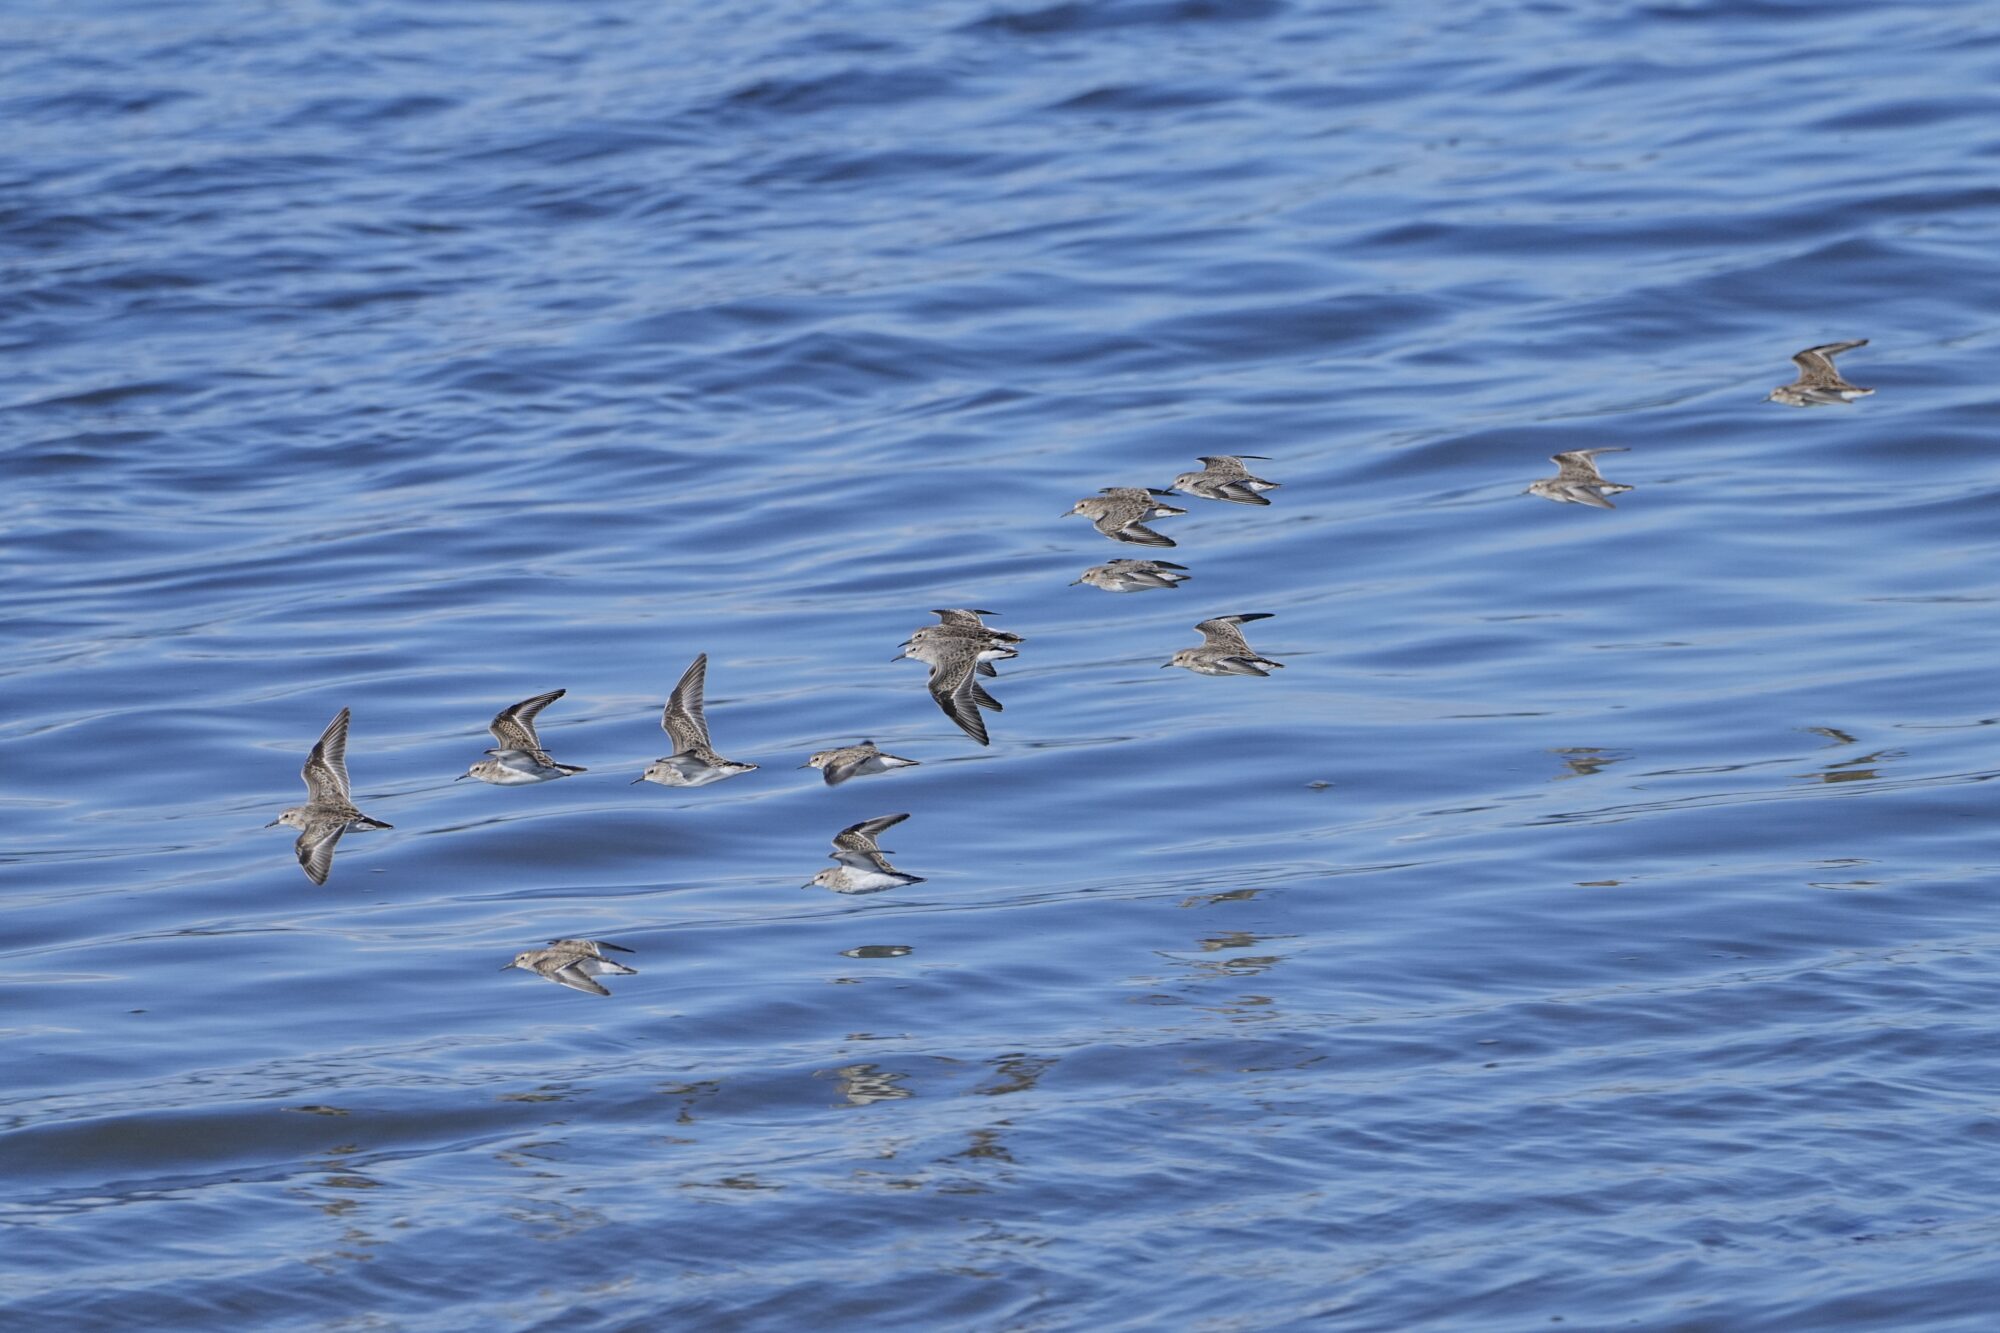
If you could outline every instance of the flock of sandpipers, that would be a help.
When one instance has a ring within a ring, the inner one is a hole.
[[[937,609],[938,622],[915,629],[898,654],[928,664],[930,696],[965,734],[982,746],[990,743],[981,710],[1002,710],[981,680],[997,675],[993,662],[1014,658],[1024,637],[984,623],[991,610]],[[1253,475],[1245,463],[1261,456],[1203,456],[1203,470],[1181,474],[1170,488],[1110,487],[1077,502],[1068,513],[1090,518],[1098,532],[1115,541],[1156,548],[1174,548],[1175,541],[1145,526],[1146,520],[1188,512],[1163,500],[1176,493],[1214,501],[1264,506],[1278,484]],[[314,745],[302,770],[309,801],[284,811],[272,824],[299,828],[296,857],[314,884],[326,882],[338,839],[350,829],[390,828],[353,805],[345,756],[350,716],[343,707]],[[705,716],[706,653],[687,668],[667,700],[661,722],[675,749],[632,781],[697,788],[753,771],[758,765],[724,758],[712,746]],[[543,748],[535,728],[536,715],[565,694],[560,688],[516,703],[497,714],[488,728],[498,744],[460,776],[502,786],[535,784],[583,773],[585,768],[556,762]],[[816,874],[809,885],[857,895],[923,881],[892,866],[876,838],[909,816],[899,813],[860,821],[835,835],[831,857],[837,864]],[[1196,624],[1204,642],[1177,652],[1165,664],[1209,676],[1266,676],[1283,665],[1251,650],[1239,626],[1270,617],[1267,612],[1216,616]],[[599,939],[560,938],[518,954],[500,970],[521,968],[573,989],[608,996],[596,977],[637,971],[603,955],[631,950]],[[1798,379],[1773,390],[1766,399],[1797,407],[1844,404],[1875,391],[1846,383],[1832,362],[1836,355],[1867,344],[1865,339],[1814,346],[1794,355]],[[1622,445],[1553,454],[1559,474],[1533,482],[1525,492],[1554,501],[1613,509],[1609,496],[1633,489],[1601,477],[1594,459]],[[1125,558],[1090,567],[1074,582],[1120,594],[1175,587],[1190,577],[1185,567],[1165,560]],[[801,768],[819,769],[827,786],[918,764],[863,742],[813,754]]]

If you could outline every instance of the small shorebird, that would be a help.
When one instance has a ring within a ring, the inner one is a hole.
[[[363,814],[352,803],[345,753],[350,719],[349,709],[341,709],[313,747],[301,771],[309,796],[306,804],[284,810],[279,817],[264,827],[289,826],[302,830],[294,845],[299,863],[312,883],[323,885],[327,879],[338,839],[349,829],[387,829],[393,826]]]
[[[602,950],[630,953],[630,949],[603,941],[584,939],[555,939],[546,948],[521,952],[499,970],[523,969],[531,971],[549,980],[570,988],[606,997],[612,992],[594,979],[597,975],[634,975],[636,969],[604,957]]]
[[[1614,509],[1607,496],[1633,490],[1632,486],[1608,481],[1601,476],[1594,461],[1595,456],[1607,452],[1630,451],[1625,446],[1603,446],[1595,448],[1557,453],[1550,458],[1560,469],[1556,476],[1535,481],[1523,492],[1561,503],[1578,503],[1605,509]]]
[[[998,673],[992,665],[994,661],[1015,658],[1019,653],[1011,644],[1023,641],[1019,635],[1013,635],[984,626],[975,627],[961,624],[942,623],[919,627],[902,646],[902,651],[895,660],[919,656],[911,649],[922,644],[937,642],[962,642],[974,645],[977,674],[994,678]]]
[[[542,748],[534,726],[535,716],[549,704],[563,696],[567,690],[558,689],[520,702],[505,709],[492,720],[489,729],[499,744],[485,753],[494,757],[474,763],[457,781],[469,776],[494,785],[524,785],[551,780],[587,771],[581,767],[556,763]]]
[[[571,949],[583,951],[600,960],[604,959],[603,949],[621,953],[634,953],[632,949],[600,940],[576,938],[559,938],[547,941],[548,948],[557,949]]]
[[[675,753],[653,762],[634,783],[649,781],[668,786],[698,787],[755,770],[758,765],[725,759],[712,748],[705,719],[704,696],[707,658],[705,653],[698,655],[676,685],[665,706],[661,724],[675,746]]]
[[[1116,487],[1104,489],[1099,495],[1079,500],[1066,516],[1079,514],[1091,518],[1097,531],[1111,539],[1127,543],[1161,547],[1174,547],[1176,542],[1144,526],[1143,519],[1165,515],[1184,514],[1187,510],[1161,503],[1155,496],[1168,493],[1145,488]]]
[[[892,867],[875,841],[881,833],[908,818],[907,812],[865,820],[848,827],[835,836],[831,856],[839,865],[818,872],[810,883],[802,887],[822,887],[845,893],[869,893],[904,885],[923,882],[922,878],[901,872]]]
[[[975,634],[983,637],[995,645],[1010,646],[1026,642],[1023,635],[987,625],[981,617],[999,614],[989,610],[951,609],[934,609],[931,613],[939,618],[939,625],[921,627],[917,633],[934,632],[942,634]],[[987,668],[980,673],[991,676],[996,673]]]
[[[990,743],[980,711],[981,707],[1002,712],[1002,706],[979,684],[975,670],[987,649],[979,639],[931,637],[920,631],[905,647],[903,656],[924,662],[932,668],[927,687],[941,710],[982,747]],[[1004,656],[1014,656],[1013,650],[1001,648]]]
[[[1173,588],[1189,577],[1184,566],[1164,561],[1140,559],[1118,559],[1088,569],[1069,586],[1085,584],[1116,593],[1127,593],[1156,588]]]
[[[870,740],[863,740],[860,744],[814,753],[801,768],[821,769],[827,786],[838,785],[854,777],[871,775],[907,766],[917,766],[918,762],[884,753]]]
[[[1203,456],[1198,459],[1205,465],[1205,471],[1184,473],[1175,479],[1172,489],[1201,498],[1255,505],[1267,505],[1271,502],[1258,492],[1279,488],[1279,484],[1253,476],[1244,465],[1243,458],[1268,461],[1264,456]]]
[[[987,625],[981,617],[1000,614],[989,610],[953,609],[933,609],[931,613],[938,617],[940,626],[960,630],[976,630],[993,639],[1006,644],[1017,644],[1025,641],[1024,636]]]
[[[1270,669],[1282,668],[1283,664],[1265,658],[1250,649],[1238,625],[1271,617],[1271,613],[1245,613],[1213,618],[1194,626],[1203,635],[1204,643],[1199,647],[1180,650],[1161,668],[1180,667],[1208,676],[1238,675],[1267,676]]]
[[[1765,399],[1797,407],[1845,404],[1857,398],[1874,394],[1874,389],[1855,386],[1845,381],[1834,365],[1833,358],[1845,352],[1868,344],[1867,338],[1821,345],[1803,350],[1791,358],[1800,371],[1795,382],[1775,388]]]

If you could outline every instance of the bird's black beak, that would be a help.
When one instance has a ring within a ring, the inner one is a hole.
[[[264,826],[266,828],[281,826],[282,820],[275,819]]]
[[[633,779],[629,785],[637,785],[647,780],[643,774],[640,777]]]
[[[474,775],[469,772],[467,773],[463,773],[454,778],[453,781],[463,780]]]

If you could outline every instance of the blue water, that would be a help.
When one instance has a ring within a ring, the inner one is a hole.
[[[2000,17],[1975,0],[1437,6],[1266,0],[764,0],[754,3],[77,3],[0,12],[0,1006],[0,1326],[85,1329],[1333,1329],[1988,1330],[2000,1298],[2000,921],[1994,910],[2000,454]],[[1132,597],[1067,585],[1118,548],[1063,511],[1102,485],[1162,484],[1210,452],[1269,455],[1270,508],[1202,503],[1161,521],[1192,581]],[[990,749],[958,734],[895,646],[936,606],[986,606],[1029,641],[999,675]],[[324,889],[302,876],[283,828],[307,746],[345,706],[357,802],[395,829],[348,834]],[[657,710],[701,651],[717,748],[761,770],[696,792],[627,785],[665,747]],[[542,739],[584,776],[526,789],[456,783],[500,706],[560,686]],[[803,890],[842,825],[907,810],[885,845],[924,883],[863,898]],[[623,942],[640,971],[597,999],[498,966],[558,933]],[[1240,611],[1284,670],[1257,681],[1158,670],[1204,616]],[[1801,346],[1852,337],[1842,368],[1874,398],[1811,412],[1761,402]],[[1600,445],[1624,493],[1608,513],[1521,495],[1555,451]],[[864,735],[923,766],[829,789],[798,763]]]

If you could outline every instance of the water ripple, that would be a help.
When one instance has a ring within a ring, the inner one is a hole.
[[[0,865],[11,1082],[0,1102],[0,1322],[58,1310],[85,1329],[307,1324],[826,1327],[1857,1328],[1984,1330],[1994,1228],[1978,1150],[1996,1137],[1989,817],[1995,298],[1991,23],[1974,5],[1684,3],[1625,10],[1157,0],[1040,4],[435,7],[310,1],[277,9],[108,5],[0,16],[12,152],[0,163],[8,486],[0,492]],[[1188,584],[1126,597],[1068,584],[1117,550],[1064,511],[1101,485],[1162,483],[1213,453],[1269,455],[1270,508],[1202,503],[1166,521]],[[969,746],[894,650],[931,606],[988,606],[1029,641],[996,681],[991,748]],[[305,748],[347,706],[356,797],[396,827],[347,838],[328,886],[307,883],[272,816],[298,799]],[[705,651],[717,745],[761,771],[700,792],[628,785],[661,749],[664,692]],[[544,736],[588,774],[526,790],[456,783],[501,705],[561,686]],[[905,890],[852,898],[804,888],[839,828],[893,810]],[[1158,669],[1208,615],[1263,609],[1272,678],[1208,680]],[[627,943],[639,970],[605,1001],[498,967],[558,933]],[[1800,346],[1867,337],[1841,364],[1874,398],[1818,413],[1761,403]],[[1626,492],[1608,514],[1521,494],[1555,452],[1614,443]],[[797,764],[865,736],[921,766],[828,789]]]

